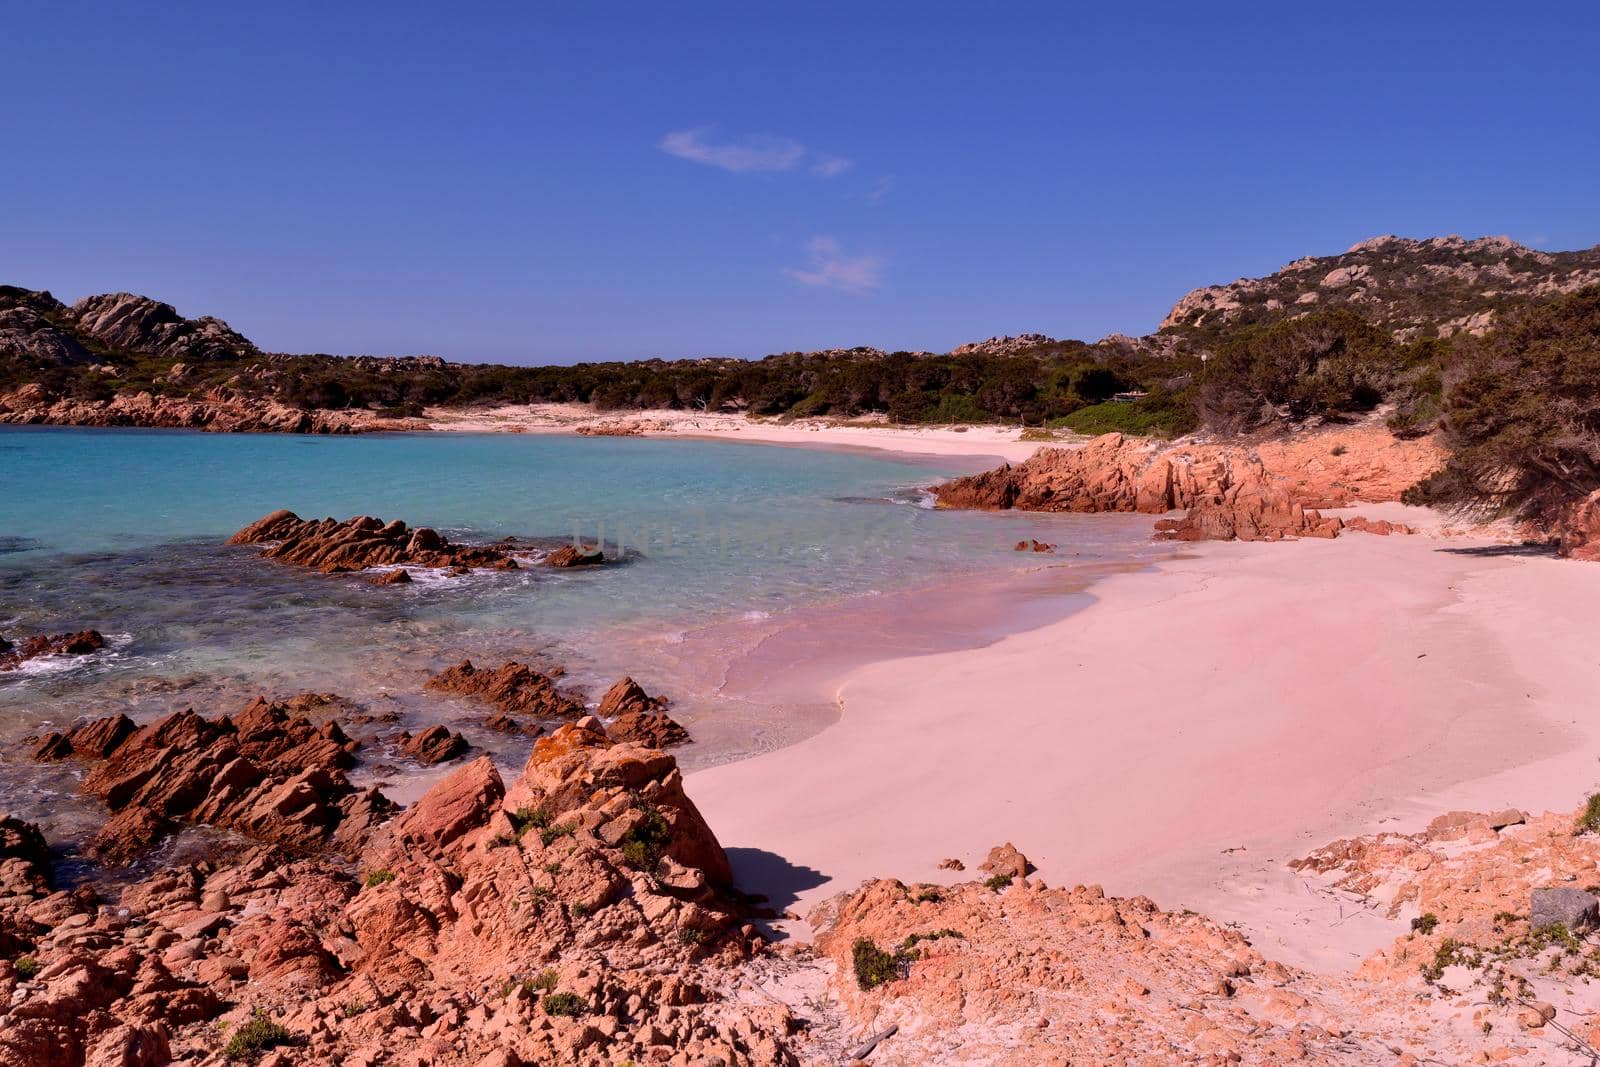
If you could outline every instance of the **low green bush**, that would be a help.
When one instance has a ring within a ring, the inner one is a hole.
[[[233,1060],[253,1059],[261,1052],[292,1043],[293,1035],[284,1027],[272,1019],[264,1012],[258,1010],[249,1021],[236,1030],[225,1046],[223,1054],[226,1059]]]
[[[545,1013],[550,1016],[576,1018],[589,1013],[589,1006],[586,1000],[576,994],[568,992],[553,992],[546,995],[542,1002]]]

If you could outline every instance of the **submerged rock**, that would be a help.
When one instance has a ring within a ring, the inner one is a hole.
[[[499,713],[503,723],[497,729],[511,728],[510,716],[521,716],[545,720],[575,719],[583,714],[582,703],[558,690],[553,677],[535,670],[526,664],[513,660],[493,669],[477,668],[469,659],[463,661],[427,680],[424,689],[466,697],[490,703]]]
[[[603,551],[599,546],[577,546],[569,544],[555,549],[545,558],[544,563],[548,566],[556,568],[565,568],[600,565],[606,561]]]
[[[449,761],[462,755],[469,749],[469,744],[461,734],[451,731],[444,726],[436,724],[415,735],[401,734],[401,749],[404,754],[426,765],[432,765]]]
[[[17,644],[0,639],[0,671],[11,671],[30,660],[46,656],[85,656],[105,648],[105,639],[98,631],[85,630],[76,633],[47,635],[39,635],[25,639]]]
[[[386,521],[370,516],[360,516],[341,522],[332,519],[302,520],[292,512],[280,509],[245,527],[228,539],[229,545],[266,545],[262,556],[328,573],[356,571],[378,566],[408,565],[431,568],[471,568],[516,569],[518,564],[506,549],[498,546],[455,545],[432,528],[410,528],[401,520]],[[383,584],[403,581],[385,577]]]

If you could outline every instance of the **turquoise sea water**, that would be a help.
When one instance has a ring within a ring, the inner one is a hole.
[[[85,714],[126,708],[138,717],[185,705],[225,712],[253,692],[330,691],[398,712],[403,722],[481,718],[481,709],[444,707],[420,690],[427,673],[467,656],[493,665],[511,657],[564,666],[575,684],[591,689],[647,663],[646,685],[701,699],[658,652],[691,631],[988,572],[1007,573],[1039,562],[1011,550],[1014,540],[1034,536],[1070,545],[1075,561],[1133,558],[1146,551],[1148,520],[938,512],[928,507],[924,486],[977,463],[933,467],[862,454],[683,440],[444,434],[328,438],[133,431],[0,428],[0,636],[96,628],[112,638],[113,649],[85,661],[51,661],[0,677],[0,742]],[[436,527],[455,539],[603,537],[620,564],[592,570],[492,572],[376,589],[357,576],[319,575],[260,559],[253,550],[221,544],[234,530],[281,506],[307,517],[369,515]]]

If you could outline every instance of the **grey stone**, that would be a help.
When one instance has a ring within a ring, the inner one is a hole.
[[[1575,888],[1543,888],[1533,890],[1531,896],[1530,927],[1535,930],[1560,925],[1575,933],[1600,924],[1600,900],[1595,894]]]

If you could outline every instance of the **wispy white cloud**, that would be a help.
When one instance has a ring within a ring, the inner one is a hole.
[[[845,292],[864,293],[877,289],[881,283],[882,260],[878,257],[867,255],[846,255],[838,241],[832,237],[823,235],[811,238],[806,245],[808,263],[805,268],[790,268],[785,272],[795,281],[808,286],[830,288]]]
[[[811,165],[810,170],[812,174],[825,179],[837,177],[850,169],[854,165],[852,161],[843,157],[831,156],[819,156]]]
[[[693,129],[668,133],[660,143],[660,149],[675,157],[723,169],[734,173],[784,171],[794,168],[806,155],[806,147],[790,139],[758,136],[717,143],[711,140],[712,131],[708,129]]]
[[[893,191],[895,183],[893,176],[886,175],[879,178],[865,196],[866,202],[875,204],[879,203],[888,197]]]

